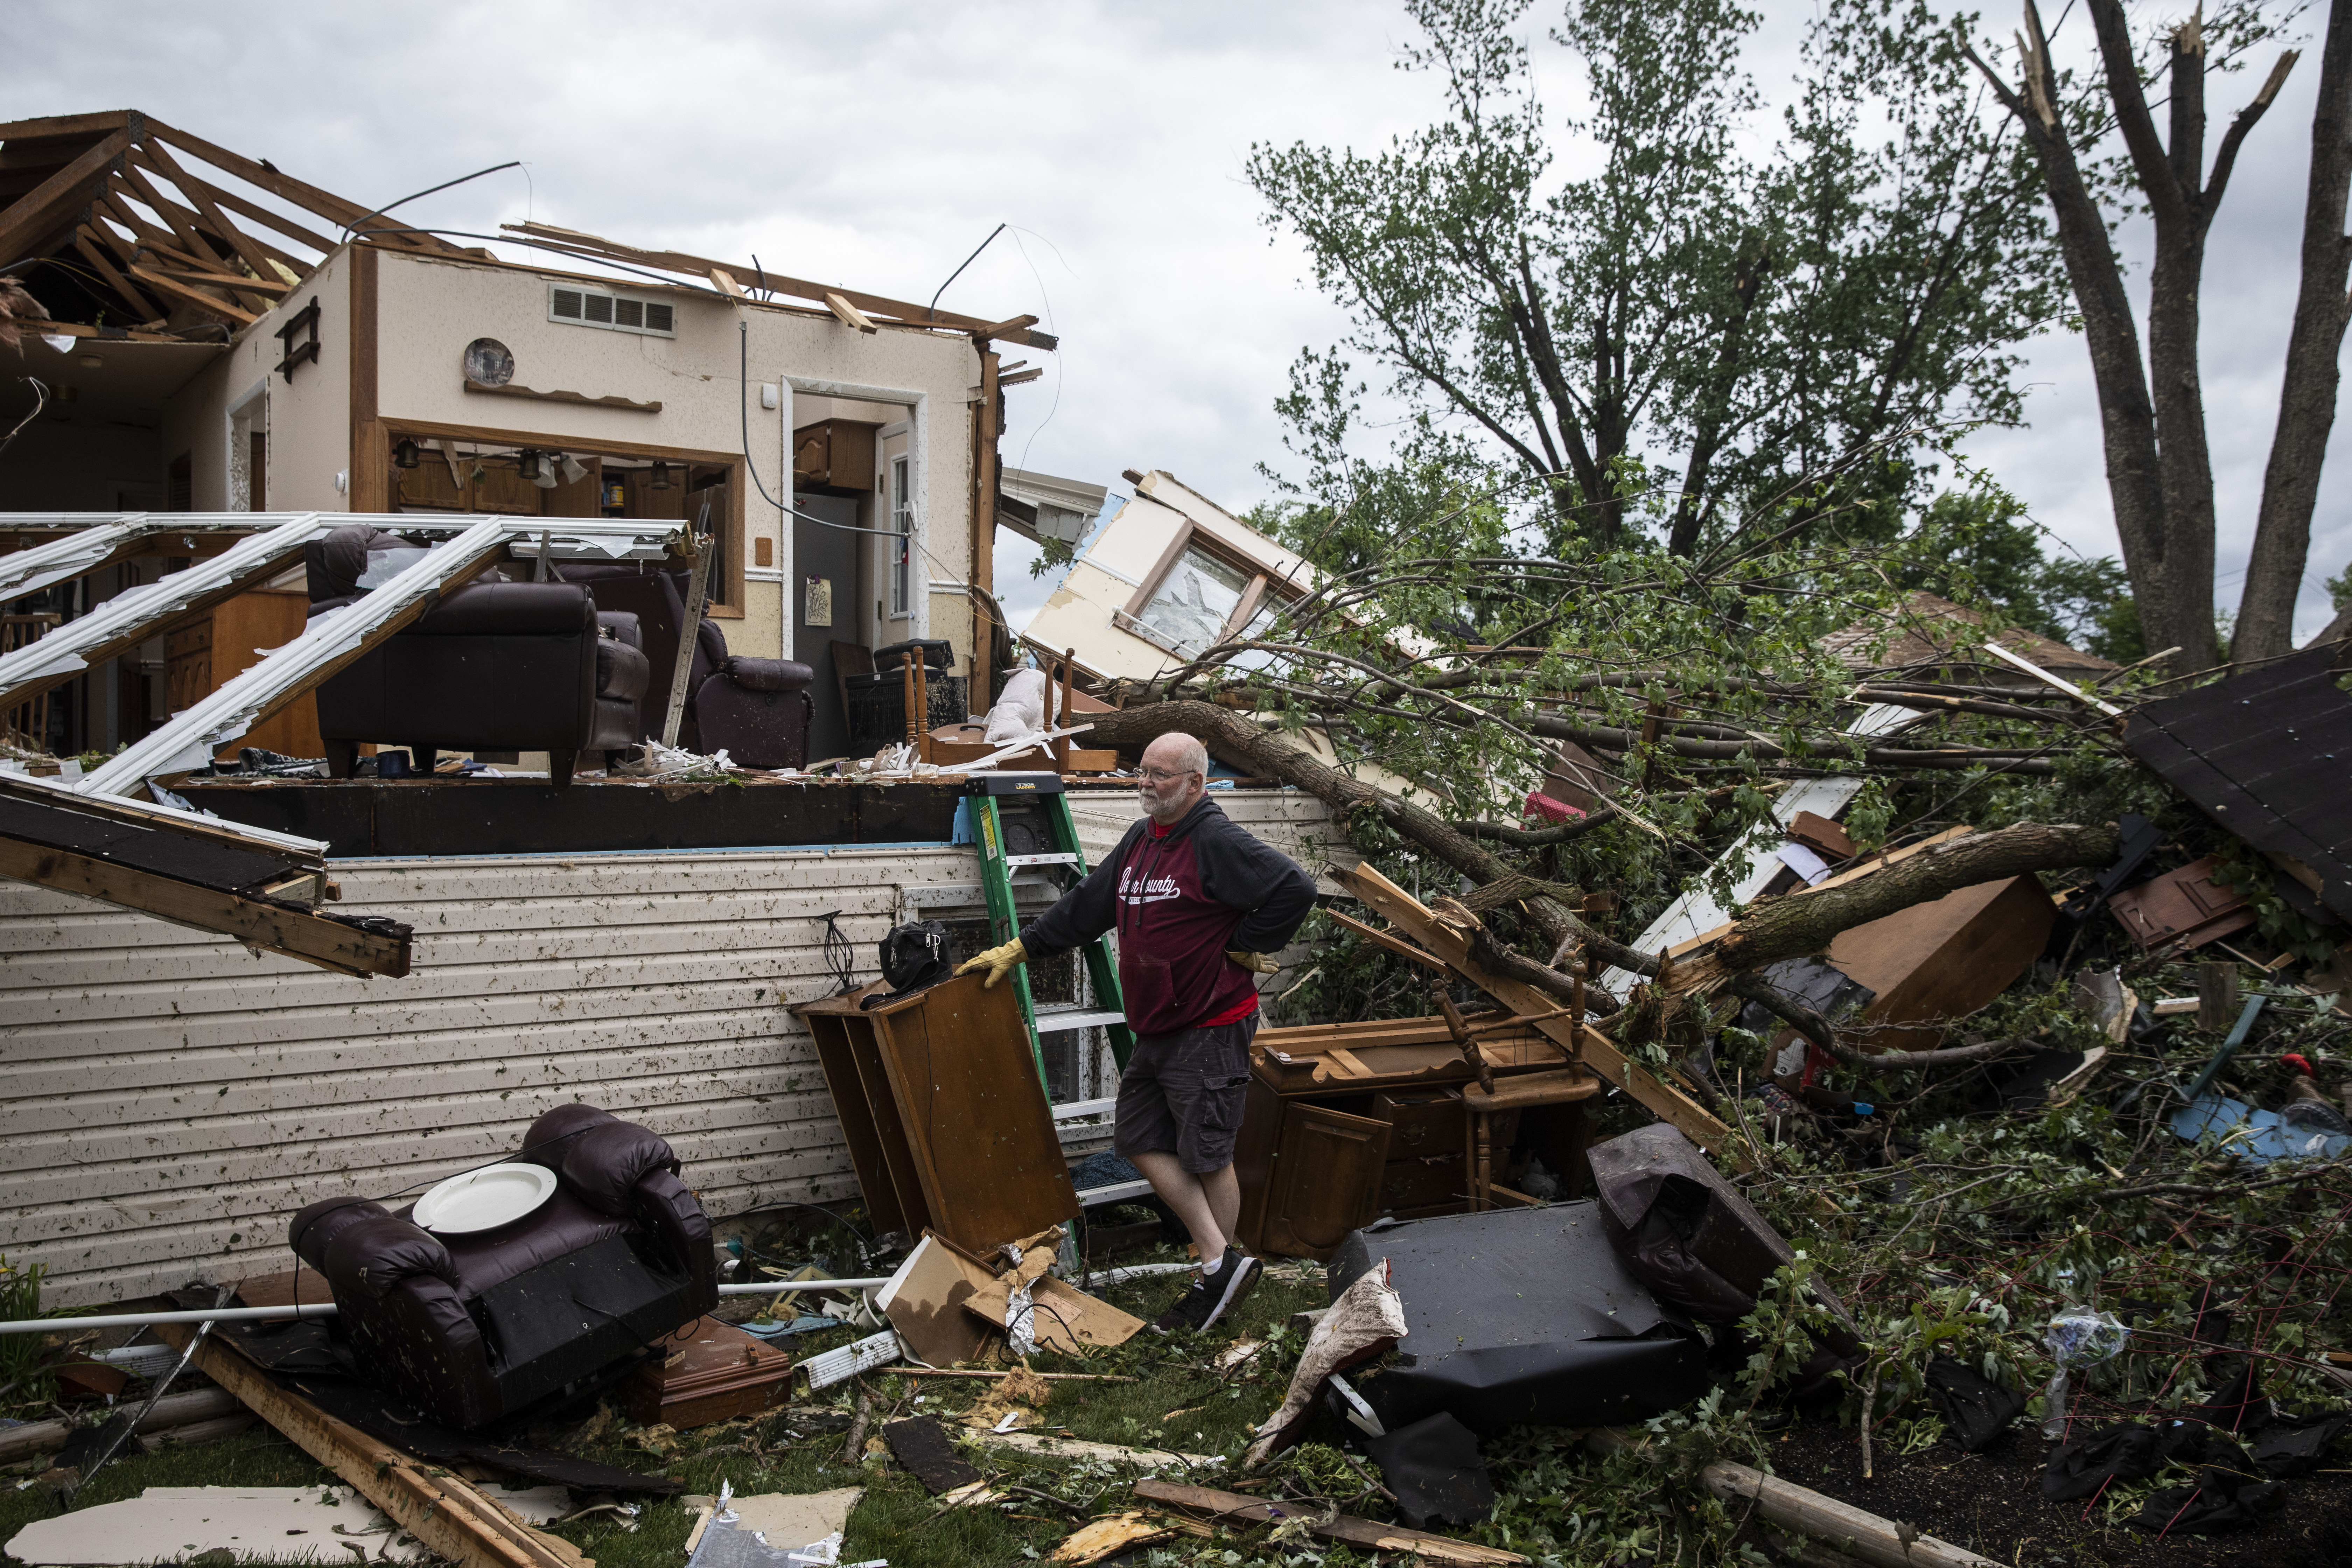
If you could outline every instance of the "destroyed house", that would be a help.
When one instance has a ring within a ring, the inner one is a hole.
[[[857,1184],[808,1028],[787,1009],[874,979],[884,933],[909,920],[943,919],[961,955],[991,940],[978,856],[959,831],[956,777],[835,776],[817,765],[908,739],[918,718],[984,713],[1009,655],[988,594],[994,525],[1068,527],[1085,488],[995,471],[1001,390],[1035,374],[1006,360],[1054,347],[1027,317],[987,321],[725,262],[533,225],[486,245],[415,229],[146,116],[124,112],[0,125],[7,310],[31,377],[1,389],[0,556],[0,711],[8,730],[0,796],[1,1252],[46,1261],[58,1304],[131,1297],[283,1247],[289,1215],[323,1196],[383,1194],[508,1151],[537,1115],[580,1100],[644,1121],[690,1161],[710,1213],[856,1195]],[[1065,1148],[1099,1144],[1112,1063],[1100,1026],[1056,1035],[1042,1055]],[[1311,865],[1325,814],[1294,791],[1231,791],[1229,812]],[[1100,856],[1135,816],[1132,786],[1076,781],[1072,804],[1085,853]],[[701,754],[732,745],[740,768],[619,764],[664,735]],[[1038,1003],[1085,1010],[1087,979],[1075,965],[1039,976]],[[1024,913],[1054,891],[1024,869],[1011,892]]]

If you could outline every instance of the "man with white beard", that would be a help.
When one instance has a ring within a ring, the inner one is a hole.
[[[1259,1022],[1255,977],[1277,970],[1271,954],[1286,944],[1313,905],[1315,884],[1304,868],[1233,823],[1206,794],[1206,749],[1193,737],[1169,733],[1152,742],[1143,753],[1139,795],[1145,815],[1094,871],[1010,942],[972,958],[958,973],[985,969],[992,986],[1019,963],[1069,949],[1117,930],[1120,984],[1135,1049],[1120,1079],[1114,1150],[1132,1163],[1186,1226],[1201,1249],[1202,1273],[1152,1327],[1162,1332],[1205,1330],[1220,1320],[1254,1285],[1263,1267],[1234,1240],[1241,1195],[1232,1162],[1250,1071],[1249,1046]]]

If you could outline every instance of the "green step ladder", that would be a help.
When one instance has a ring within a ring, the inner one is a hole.
[[[1012,882],[1016,871],[1043,871],[1066,891],[1089,872],[1060,777],[1048,773],[998,773],[975,775],[966,799],[994,945],[1012,942],[1021,930]],[[1093,1005],[1038,1009],[1034,1001],[1025,965],[1013,969],[1012,978],[1042,1085],[1048,1079],[1042,1052],[1042,1036],[1103,1026],[1117,1064],[1123,1072],[1133,1048],[1108,939],[1099,936],[1081,947]],[[1111,1101],[1101,1100],[1055,1108],[1058,1121],[1108,1110]]]

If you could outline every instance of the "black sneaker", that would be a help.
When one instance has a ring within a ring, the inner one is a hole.
[[[1238,1246],[1230,1246],[1216,1269],[1202,1273],[1185,1293],[1151,1325],[1158,1332],[1202,1331],[1214,1325],[1254,1288],[1264,1269],[1260,1261],[1244,1253]]]

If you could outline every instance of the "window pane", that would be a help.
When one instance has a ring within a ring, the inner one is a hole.
[[[1214,643],[1220,631],[1237,607],[1251,575],[1201,550],[1188,548],[1147,603],[1139,619],[1177,645],[1182,652],[1194,656]]]

